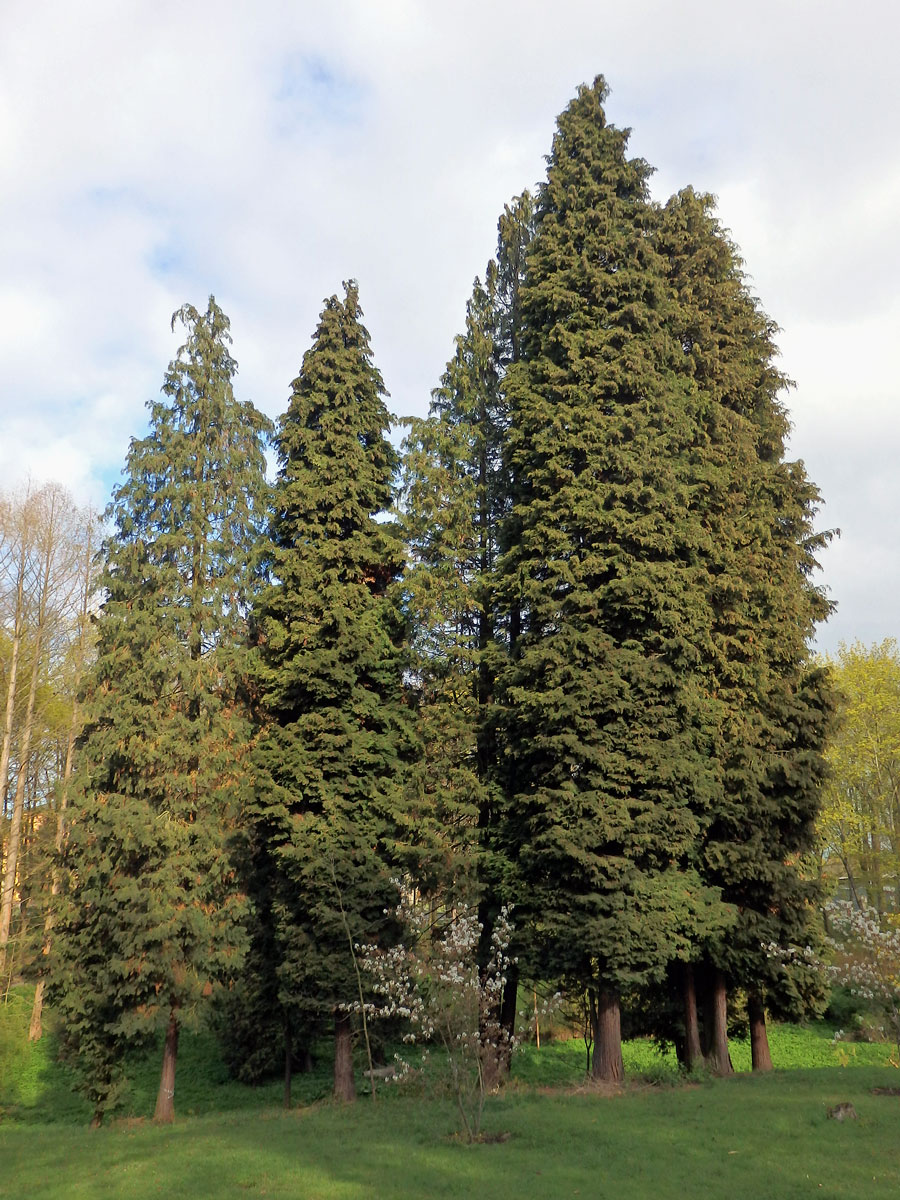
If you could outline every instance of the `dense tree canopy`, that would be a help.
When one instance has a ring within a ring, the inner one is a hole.
[[[521,606],[522,631],[504,682],[508,760],[517,801],[513,812],[522,870],[532,889],[547,969],[587,985],[611,1031],[617,1026],[619,991],[656,975],[708,925],[722,920],[714,889],[705,889],[690,858],[700,830],[698,812],[710,804],[716,785],[712,719],[699,668],[711,635],[701,556],[706,535],[693,502],[692,456],[696,419],[694,398],[670,364],[666,268],[653,244],[654,212],[647,193],[648,165],[626,157],[627,134],[607,124],[601,107],[607,90],[600,79],[582,90],[559,120],[522,292],[522,361],[510,369],[506,385],[511,421],[509,452],[515,491],[502,570],[508,599]],[[616,1037],[598,1039],[598,1072],[615,1077],[622,1072]]]
[[[803,857],[811,848],[812,822],[823,778],[823,749],[830,704],[826,678],[810,659],[808,641],[830,607],[811,579],[824,538],[813,531],[818,495],[801,464],[785,461],[788,423],[781,395],[789,383],[777,365],[776,328],[747,289],[741,258],[715,218],[712,199],[685,188],[665,205],[655,238],[664,259],[673,297],[673,327],[676,367],[697,398],[694,506],[708,535],[703,556],[712,624],[703,664],[708,689],[717,699],[715,743],[720,785],[706,824],[700,859],[704,875],[734,907],[738,920],[726,937],[696,946],[693,958],[706,972],[721,967],[731,985],[744,986],[750,998],[751,1020],[760,1039],[763,999],[775,1010],[798,1017],[817,1001],[817,989],[797,971],[792,979],[766,955],[762,945],[813,942],[816,892],[802,870]],[[717,1066],[727,1070],[727,1054],[720,1044]],[[711,984],[721,990],[726,980],[714,972]]]
[[[336,1095],[353,1098],[352,1014],[366,1007],[354,946],[388,946],[397,939],[396,887],[433,922],[477,905],[482,974],[501,907],[515,904],[513,958],[489,1022],[512,1025],[519,974],[565,986],[588,1007],[597,1076],[621,1077],[621,1016],[676,1047],[684,1063],[728,1071],[727,998],[745,997],[757,1067],[768,1066],[764,1012],[793,1017],[816,1010],[822,981],[767,948],[813,942],[821,884],[807,870],[826,771],[824,751],[833,705],[829,670],[810,656],[809,641],[830,607],[816,581],[818,493],[800,462],[791,462],[775,326],[749,290],[739,253],[716,218],[712,199],[686,187],[662,206],[649,193],[650,165],[628,155],[628,132],[607,123],[601,76],[561,113],[540,191],[519,195],[501,214],[496,256],[474,285],[462,330],[424,419],[410,421],[402,458],[392,443],[384,382],[374,363],[354,281],[327,301],[276,431],[277,482],[265,483],[266,419],[234,396],[228,320],[211,297],[205,314],[187,305],[173,317],[187,332],[107,512],[95,661],[59,728],[67,730],[63,795],[75,801],[68,841],[59,825],[50,980],[65,1047],[100,1118],[115,1096],[125,1048],[166,1034],[157,1117],[171,1120],[178,1030],[229,983],[219,1014],[232,1070],[258,1081],[282,1054],[287,1074],[324,1032],[334,1033]],[[820,830],[851,891],[896,908],[896,798],[892,790],[891,647],[870,663],[847,650],[835,668],[844,686],[844,724],[831,755],[834,773]],[[44,651],[29,647],[7,511],[0,506],[0,561],[7,569],[0,672],[7,696],[0,784],[29,753],[25,676]],[[19,792],[10,819],[0,920],[0,957],[15,915]],[[479,1059],[482,1082],[501,1064]]]
[[[404,865],[408,832],[403,812],[404,776],[417,748],[414,725],[403,691],[403,624],[394,583],[403,566],[403,548],[394,524],[385,518],[391,507],[397,455],[387,437],[390,422],[382,379],[372,360],[368,334],[362,324],[356,283],[347,283],[344,298],[327,300],[312,346],[307,352],[275,441],[280,462],[268,552],[273,580],[258,605],[262,696],[270,725],[258,750],[259,788],[252,815],[260,909],[274,931],[279,1000],[287,1030],[295,1020],[308,1026],[326,1014],[334,1020],[338,1046],[335,1076],[336,1093],[350,1099],[354,1090],[348,1055],[349,1009],[357,994],[350,940],[376,941],[385,924],[384,911],[396,894],[389,875]]]
[[[495,569],[500,549],[501,527],[511,502],[506,445],[509,421],[502,379],[518,356],[520,292],[533,221],[533,198],[526,192],[508,205],[500,219],[497,256],[488,263],[484,282],[476,278],[466,312],[465,331],[456,338],[456,350],[432,396],[429,418],[412,421],[404,449],[404,532],[411,556],[404,582],[411,621],[415,692],[425,747],[421,776],[428,809],[443,830],[444,876],[452,880],[455,872],[475,872],[475,887],[497,907],[503,856],[491,854],[496,815],[503,802],[498,779],[494,713],[494,680],[512,635],[512,614],[501,607],[496,590]],[[489,924],[489,914],[483,907],[482,919]]]
[[[132,442],[123,482],[116,490],[108,516],[114,528],[103,548],[105,600],[97,624],[97,658],[87,681],[79,776],[80,800],[66,851],[67,882],[54,944],[53,996],[62,1016],[67,1056],[83,1074],[99,1120],[113,1090],[124,1047],[167,1029],[157,1113],[159,1119],[172,1119],[178,1029],[208,986],[233,974],[240,960],[239,917],[243,908],[227,852],[253,731],[245,695],[248,608],[254,587],[257,546],[267,500],[263,452],[268,423],[253,407],[234,399],[228,320],[211,297],[205,314],[187,305],[172,318],[186,327],[187,340],[166,373],[162,399],[149,404],[150,432]]]

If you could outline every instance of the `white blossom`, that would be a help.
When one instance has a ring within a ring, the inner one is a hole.
[[[355,947],[360,962],[380,1003],[365,1005],[367,1017],[402,1017],[410,1026],[402,1041],[408,1045],[438,1041],[444,1050],[457,1107],[465,1132],[471,1140],[479,1131],[485,1096],[485,1063],[488,1056],[511,1053],[516,1041],[499,1021],[499,1010],[508,971],[513,962],[508,953],[512,932],[511,909],[502,908],[491,934],[489,963],[480,971],[476,956],[483,929],[474,911],[454,911],[434,928],[432,911],[414,903],[401,888],[401,901],[396,913],[408,934],[407,943],[388,948],[362,944]],[[408,1061],[402,1075],[409,1074]]]

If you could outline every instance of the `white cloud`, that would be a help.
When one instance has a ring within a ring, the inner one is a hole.
[[[894,300],[900,246],[895,217],[900,190],[900,104],[893,77],[900,11],[876,0],[760,0],[753,6],[722,5],[718,0],[580,0],[435,3],[431,0],[263,0],[251,6],[236,0],[6,0],[0,20],[0,473],[59,478],[97,499],[109,488],[177,344],[167,319],[186,299],[201,305],[212,290],[232,319],[240,389],[273,415],[281,411],[325,296],[356,275],[378,360],[398,412],[423,412],[460,326],[471,282],[493,249],[495,220],[505,201],[541,177],[556,115],[581,83],[602,70],[612,87],[609,117],[633,128],[632,150],[656,165],[655,193],[662,198],[687,183],[719,194],[721,216],[741,247],[763,305],[783,327],[784,369],[796,379],[794,448],[826,492],[828,520],[845,526],[844,539],[826,556],[828,581],[841,605],[841,628],[895,634],[896,551],[892,517],[900,501],[892,464],[900,427],[892,352],[899,314]]]

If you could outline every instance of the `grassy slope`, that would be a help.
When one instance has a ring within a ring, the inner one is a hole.
[[[286,1114],[277,1108],[281,1088],[248,1089],[227,1080],[208,1036],[184,1036],[179,1065],[177,1124],[162,1130],[143,1119],[152,1112],[158,1069],[156,1056],[134,1063],[124,1111],[140,1114],[93,1133],[85,1129],[89,1111],[69,1093],[67,1076],[53,1060],[51,1039],[23,1049],[21,1012],[0,1011],[0,1156],[0,1197],[35,1200],[143,1200],[150,1197],[297,1197],[312,1200],[489,1196],[496,1200],[578,1195],[619,1200],[683,1200],[686,1195],[733,1200],[816,1196],[847,1200],[900,1195],[900,1097],[873,1096],[872,1086],[900,1087],[900,1073],[886,1065],[890,1046],[834,1046],[827,1030],[774,1029],[771,1039],[776,1064],[798,1068],[766,1077],[741,1074],[731,1080],[676,1086],[673,1066],[644,1042],[625,1047],[629,1074],[647,1073],[665,1086],[634,1085],[614,1097],[583,1086],[584,1045],[575,1041],[525,1049],[517,1061],[515,1085],[489,1101],[484,1128],[512,1134],[504,1144],[465,1147],[451,1140],[455,1117],[448,1103],[389,1089],[376,1106],[364,1099],[348,1110],[322,1102]],[[328,1091],[327,1068],[296,1081],[295,1100],[303,1106]],[[826,1118],[826,1107],[842,1101],[853,1102],[861,1119],[841,1125]],[[735,1067],[749,1068],[749,1049],[733,1044]]]
[[[134,1200],[161,1195],[173,1200],[203,1197],[301,1197],[305,1200],[490,1196],[494,1200],[572,1196],[674,1200],[689,1194],[733,1200],[818,1196],[839,1200],[894,1198],[900,1191],[900,1098],[872,1096],[871,1086],[896,1083],[896,1072],[881,1067],[788,1072],[767,1078],[745,1076],[695,1087],[636,1089],[611,1098],[592,1091],[539,1095],[530,1090],[513,1091],[488,1106],[487,1129],[511,1131],[508,1143],[465,1147],[445,1138],[454,1120],[449,1106],[399,1098],[345,1110],[329,1105],[283,1114],[276,1111],[197,1117],[163,1130],[144,1123],[122,1123],[95,1133],[64,1126],[0,1129],[0,1195],[41,1200]],[[826,1118],[826,1104],[852,1101],[861,1119],[840,1125]]]

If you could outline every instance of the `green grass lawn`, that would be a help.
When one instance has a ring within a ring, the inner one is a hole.
[[[833,1030],[822,1023],[806,1026],[771,1026],[768,1031],[773,1062],[776,1069],[864,1066],[890,1066],[892,1056],[896,1059],[896,1047],[891,1043],[852,1043],[834,1040]],[[575,1084],[582,1080],[586,1071],[585,1047],[581,1039],[554,1041],[537,1050],[532,1046],[525,1047],[514,1060],[514,1074],[524,1082],[536,1085],[553,1084],[562,1086]],[[641,1076],[659,1083],[676,1083],[680,1078],[674,1051],[663,1053],[649,1039],[626,1042],[622,1051],[628,1077]],[[736,1072],[751,1072],[751,1060],[749,1039],[731,1039],[729,1044],[732,1061]]]
[[[672,1062],[644,1041],[624,1048],[630,1083],[615,1095],[584,1083],[584,1044],[575,1040],[525,1048],[517,1058],[512,1085],[487,1102],[485,1132],[510,1134],[506,1142],[469,1146],[454,1140],[455,1114],[447,1099],[432,1095],[429,1082],[387,1087],[375,1105],[365,1097],[346,1109],[321,1098],[328,1092],[328,1065],[295,1081],[295,1108],[288,1114],[279,1108],[280,1084],[250,1089],[228,1080],[209,1035],[184,1035],[179,1059],[176,1125],[162,1129],[150,1123],[159,1066],[156,1054],[131,1062],[122,1115],[97,1132],[87,1130],[88,1108],[70,1092],[68,1076],[54,1060],[52,1038],[30,1048],[12,1035],[28,1004],[23,996],[21,1014],[8,1007],[0,1013],[0,1196],[26,1200],[122,1200],[253,1197],[332,1200],[486,1196],[487,1200],[577,1197],[607,1200],[764,1200],[814,1196],[858,1200],[900,1195],[900,1096],[874,1094],[872,1088],[900,1088],[900,1072],[888,1065],[890,1045],[835,1045],[827,1028],[774,1027],[770,1033],[776,1072],[769,1077],[749,1074],[749,1047],[733,1041],[732,1056],[739,1074],[728,1080],[684,1083]],[[827,1118],[827,1107],[845,1101],[853,1103],[860,1119],[839,1124]]]
[[[398,1097],[375,1104],[361,1100],[349,1109],[323,1104],[285,1114],[275,1109],[184,1118],[168,1129],[146,1122],[120,1122],[95,1132],[63,1125],[0,1127],[0,1195],[37,1200],[118,1200],[274,1197],[331,1200],[486,1196],[495,1200],[574,1196],[623,1200],[682,1200],[688,1195],[726,1200],[784,1200],[815,1196],[846,1200],[900,1195],[900,1097],[872,1095],[871,1087],[897,1084],[896,1070],[861,1067],[790,1071],[770,1077],[742,1076],[697,1086],[633,1088],[613,1097],[587,1089],[540,1094],[521,1085],[488,1103],[486,1129],[510,1132],[508,1142],[467,1147],[447,1137],[455,1122],[449,1104]],[[843,1101],[854,1103],[860,1119],[839,1124],[826,1118],[826,1106]]]

